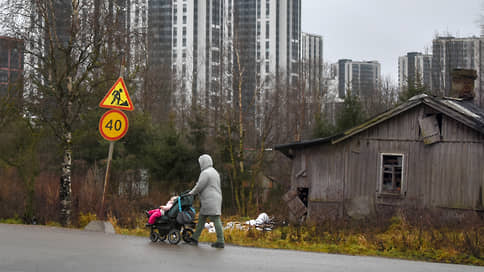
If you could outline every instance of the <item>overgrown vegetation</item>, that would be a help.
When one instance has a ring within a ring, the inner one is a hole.
[[[270,231],[265,232],[253,229],[248,231],[236,230],[228,230],[225,234],[227,243],[248,246],[289,249],[355,255],[382,256],[407,259],[462,264],[484,265],[484,244],[482,240],[484,233],[484,227],[465,229],[452,229],[444,228],[440,229],[422,228],[408,224],[399,217],[394,217],[390,225],[380,230],[370,227],[345,226],[336,228],[327,226],[283,227]],[[201,241],[213,241],[215,238],[213,233],[204,233],[201,237]]]
[[[262,231],[252,227],[247,230],[231,229],[225,229],[225,241],[229,244],[254,247],[297,250],[338,254],[390,257],[413,260],[484,266],[484,225],[480,224],[442,225],[431,226],[422,224],[422,216],[419,220],[411,219],[406,214],[399,214],[387,220],[367,221],[348,221],[328,222],[322,225],[300,226],[277,226],[271,231]],[[132,222],[134,227],[128,227],[121,225],[117,218],[111,215],[108,219],[114,226],[116,233],[124,235],[133,235],[145,237],[148,243],[149,230],[145,227],[146,218],[140,215]],[[80,214],[79,226],[84,227],[89,221],[97,219],[95,214]],[[212,242],[216,239],[215,234],[205,230],[200,237],[201,242]],[[22,220],[16,219],[0,221],[0,223],[18,223]],[[224,222],[233,221],[238,218],[232,217],[225,217]],[[248,218],[240,219],[239,222],[243,222]]]
[[[409,215],[402,213],[387,220],[361,221],[350,221],[328,222],[322,225],[302,226],[284,226],[276,228],[272,231],[262,231],[252,228],[247,231],[243,230],[231,229],[225,231],[226,242],[237,245],[322,252],[355,255],[380,256],[416,260],[461,264],[484,265],[484,225],[473,222],[463,223],[459,225],[441,225],[423,224],[425,216],[410,219]],[[201,241],[215,241],[215,233],[204,232],[201,237]]]
[[[234,229],[225,230],[226,243],[237,245],[298,250],[356,255],[381,256],[417,260],[463,264],[484,265],[484,225],[482,220],[459,219],[452,224],[445,224],[437,217],[431,217],[423,213],[407,214],[402,212],[388,220],[377,218],[360,221],[345,220],[317,225],[299,226],[277,226],[273,231],[261,231],[253,229],[246,231]],[[149,196],[133,198],[112,194],[107,200],[109,211],[109,218],[118,234],[144,236],[148,242],[148,231],[145,227],[146,219],[142,211],[153,207],[154,203],[159,203],[168,199],[169,195],[160,193],[154,193]],[[101,187],[102,183],[94,181],[89,173],[86,182],[81,182],[76,173],[73,181],[75,210],[72,227],[84,228],[90,221],[98,219],[95,211],[99,201],[99,193],[95,190]],[[36,212],[39,224],[59,227],[55,202],[57,181],[53,176],[41,175],[36,184]],[[4,205],[0,210],[3,218],[0,223],[20,224],[26,222],[22,217],[24,188],[19,181],[8,185],[0,180],[0,199]],[[269,214],[287,214],[278,199],[269,197],[269,204],[264,205]],[[204,231],[200,239],[205,242],[215,241],[215,234]],[[226,213],[223,222],[235,221],[244,222],[249,219],[236,216],[228,217]],[[3,170],[1,174],[15,181],[15,170],[7,171]]]

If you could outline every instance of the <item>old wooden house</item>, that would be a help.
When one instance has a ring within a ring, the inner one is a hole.
[[[439,209],[473,211],[484,211],[484,168],[480,165],[484,158],[484,110],[473,104],[472,99],[466,98],[450,98],[419,95],[402,104],[375,117],[361,125],[331,137],[279,145],[274,147],[292,160],[291,186],[293,191],[306,196],[307,218],[317,221],[340,216],[365,217],[389,208],[402,207],[417,209],[435,208]]]

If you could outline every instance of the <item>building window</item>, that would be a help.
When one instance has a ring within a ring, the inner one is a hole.
[[[0,67],[8,68],[8,52],[2,51],[0,54]]]
[[[5,83],[9,82],[8,81],[8,71],[6,70],[0,70],[0,82]]]
[[[11,50],[10,67],[11,68],[16,69],[21,68],[20,66],[19,57],[19,53],[18,49],[15,48]]]
[[[270,24],[268,20],[266,23],[266,39],[269,39],[270,37]]]
[[[221,62],[220,61],[219,51],[214,50],[213,52],[212,50],[212,62],[219,63],[217,62]]]
[[[309,189],[310,188],[304,187],[299,187],[297,188],[298,196],[305,206],[306,207],[308,207]]]
[[[402,191],[403,178],[404,160],[404,154],[381,154],[381,172],[380,193],[389,194],[396,194],[400,195]]]
[[[10,73],[10,77],[9,82],[12,83],[18,82],[20,79],[20,73],[16,71],[11,71]]]

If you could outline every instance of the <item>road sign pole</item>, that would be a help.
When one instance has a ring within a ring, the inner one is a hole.
[[[105,205],[105,197],[107,189],[110,171],[110,167],[112,159],[114,146],[114,141],[111,141],[109,146],[108,159],[107,163],[106,172],[105,176],[103,193],[102,198],[101,209],[101,213],[100,215],[103,220],[105,217],[105,213],[104,209]]]
[[[107,192],[108,183],[110,172],[110,168],[113,154],[114,144],[115,139],[111,139],[109,147],[108,157],[106,169],[102,199],[101,204],[101,209],[100,216],[103,220],[106,218],[105,209],[105,200]],[[124,101],[129,104],[126,108],[123,103],[117,108],[128,110],[133,110],[133,106],[130,99],[125,86],[124,82],[122,78],[124,74],[125,66],[125,58],[123,54],[122,56],[119,77],[118,81],[120,81],[121,86],[127,101]],[[100,104],[101,107],[107,107],[103,104],[115,87],[118,86],[116,82],[112,88],[105,97]],[[116,97],[119,105],[121,101],[121,91],[118,92]],[[127,119],[123,113],[119,113],[124,116],[126,129],[128,124]],[[100,129],[102,132],[102,119],[100,125]],[[124,134],[121,135],[116,135],[123,138]],[[111,108],[116,108],[111,106],[107,106]],[[115,98],[111,104],[116,100]],[[121,120],[119,124],[122,124]],[[103,133],[103,137],[105,137]]]

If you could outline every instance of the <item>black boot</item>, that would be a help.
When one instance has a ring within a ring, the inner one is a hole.
[[[220,242],[216,242],[216,243],[211,244],[211,247],[218,248],[224,248],[224,243]]]
[[[192,239],[194,238],[189,238],[188,242],[187,242],[189,245],[198,246],[198,240]]]

